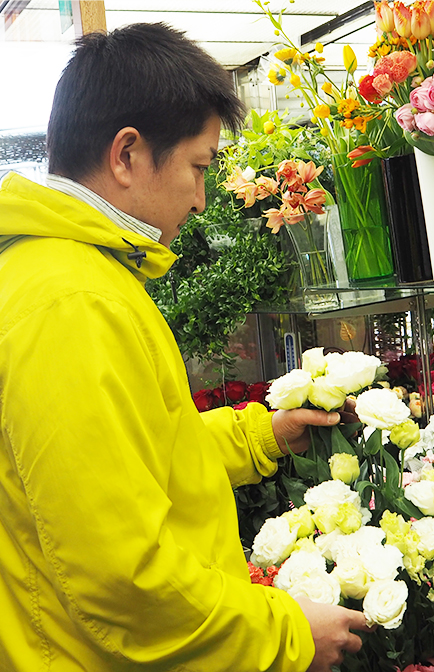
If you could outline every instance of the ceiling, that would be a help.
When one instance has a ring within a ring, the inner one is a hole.
[[[163,22],[182,30],[192,39],[197,41],[212,55],[226,67],[232,69],[250,62],[269,50],[276,39],[273,26],[253,0],[154,0],[105,0],[107,26],[109,30],[135,22]],[[62,34],[58,0],[0,0],[0,16],[12,15],[6,26],[0,27],[0,39],[8,41],[27,41],[70,42],[75,38],[73,25]],[[359,0],[288,0],[272,0],[268,6],[276,15],[286,5],[283,23],[285,31],[295,44],[299,44],[301,36],[366,3]],[[373,23],[373,1],[372,13],[348,24],[324,37],[322,41],[328,42]]]
[[[0,69],[0,130],[27,126],[29,118],[32,126],[45,126],[55,85],[71,54],[75,37],[75,28],[59,10],[59,5],[69,5],[58,0],[0,0],[0,61],[9,67]],[[163,22],[186,32],[187,36],[196,41],[225,67],[231,70],[257,62],[258,58],[272,49],[277,39],[272,24],[252,0],[142,0],[105,0],[107,26],[109,30],[135,22]],[[333,69],[342,69],[342,44],[352,44],[361,67],[365,67],[368,48],[375,40],[373,4],[358,0],[272,0],[268,6],[277,17],[284,4],[283,26],[286,33],[295,44],[300,45],[301,36],[324,26],[330,22],[335,23],[357,8],[368,9],[369,14],[348,22],[329,33],[325,32],[319,39],[326,46],[324,54],[328,66]],[[315,46],[316,38],[310,43],[305,43],[302,48],[307,51]]]

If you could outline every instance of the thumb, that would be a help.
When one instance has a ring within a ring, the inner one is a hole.
[[[289,412],[293,414],[291,420],[300,427],[308,425],[320,426],[337,425],[340,421],[340,415],[337,411],[329,412],[321,410],[316,410],[300,408]]]

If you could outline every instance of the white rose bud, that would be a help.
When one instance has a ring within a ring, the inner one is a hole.
[[[249,182],[253,181],[256,175],[256,171],[248,165],[245,170],[242,173],[243,178],[248,182]]]
[[[273,381],[265,399],[273,409],[279,409],[288,410],[301,407],[307,400],[312,383],[312,379],[310,373],[298,369],[295,369]]]
[[[314,512],[319,506],[338,505],[348,502],[353,503],[360,511],[361,503],[359,494],[351,489],[348,485],[339,480],[331,480],[322,482],[318,485],[308,489],[304,495],[304,499],[309,508]]]
[[[394,392],[388,389],[382,388],[380,389],[373,389],[363,392],[357,399],[355,411],[361,422],[375,428],[392,430],[394,426],[402,423],[409,417],[410,413],[409,409],[404,402],[399,399]]]
[[[308,576],[316,571],[326,572],[326,561],[319,552],[315,550],[314,552],[310,552],[301,550],[292,554],[281,566],[274,580],[274,584],[277,588],[288,591],[292,583],[296,583],[304,576]]]
[[[326,366],[326,360],[323,353],[324,347],[317,347],[305,351],[302,355],[302,370],[310,373],[313,379],[324,374]]]
[[[365,570],[361,561],[356,558],[342,558],[338,563],[332,572],[332,574],[338,581],[341,587],[341,591],[344,598],[362,599],[366,594],[370,584]]]
[[[330,412],[332,410],[339,408],[345,403],[346,395],[342,390],[333,383],[333,378],[330,376],[321,376],[314,379],[311,386],[308,397],[309,401],[315,406]]]
[[[427,516],[434,516],[434,481],[428,480],[422,480],[420,481],[411,483],[404,488],[404,496],[417,507],[418,507],[423,514]]]
[[[426,560],[434,560],[434,520],[431,516],[414,521],[412,524],[412,529],[414,529],[420,538],[417,549]]]
[[[403,616],[406,609],[406,602],[408,595],[408,589],[405,581],[384,580],[372,583],[363,601],[363,610],[368,626],[375,624],[381,625],[386,629],[396,629],[402,622]]]
[[[295,599],[301,597],[306,597],[312,601],[317,603],[333,605],[337,605],[340,600],[341,589],[338,580],[331,574],[317,570],[307,576],[303,576],[296,582],[292,583],[287,592]]]

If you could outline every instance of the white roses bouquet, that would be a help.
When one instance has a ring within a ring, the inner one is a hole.
[[[266,399],[273,409],[305,407],[338,410],[344,406],[348,395],[354,395],[359,423],[329,427],[311,427],[311,446],[304,455],[295,455],[288,446],[292,463],[291,475],[285,483],[289,495],[288,510],[279,516],[267,519],[254,539],[249,566],[253,582],[274,586],[289,593],[292,597],[306,596],[314,601],[331,604],[341,604],[363,611],[369,624],[379,624],[375,633],[364,636],[364,645],[359,653],[347,656],[341,667],[342,672],[402,672],[410,665],[430,664],[434,657],[434,458],[427,464],[420,459],[418,477],[409,479],[408,460],[419,458],[412,447],[420,441],[419,427],[410,417],[409,407],[395,392],[377,384],[379,372],[385,373],[378,358],[357,352],[323,355],[323,348],[313,348],[303,354],[302,367],[272,382]],[[434,444],[434,419],[431,435]]]

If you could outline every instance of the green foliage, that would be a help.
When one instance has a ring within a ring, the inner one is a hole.
[[[230,365],[230,356],[226,356],[225,352],[230,336],[248,313],[260,304],[276,307],[286,305],[299,274],[286,235],[275,236],[263,225],[259,230],[253,230],[246,219],[228,204],[229,194],[219,191],[216,185],[216,170],[211,169],[206,186],[209,205],[203,214],[190,218],[178,238],[172,245],[172,249],[179,257],[171,272],[165,277],[147,282],[146,288],[169,323],[182,353],[188,357],[197,357],[203,361],[216,359]]]

